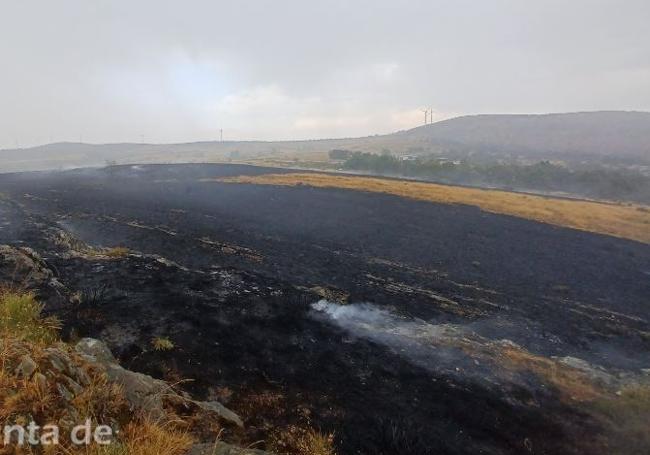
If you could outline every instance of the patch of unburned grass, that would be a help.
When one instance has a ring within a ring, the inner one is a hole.
[[[5,334],[1,340],[0,359],[0,422],[8,422],[26,425],[33,420],[42,425],[59,422],[67,431],[66,422],[74,415],[79,416],[79,422],[74,422],[69,426],[83,423],[87,417],[96,423],[118,420],[127,413],[128,408],[121,388],[116,385],[108,383],[104,374],[89,368],[84,368],[81,361],[69,347],[60,343],[43,345],[17,339]],[[42,372],[39,367],[44,364],[48,352],[44,349],[54,347],[60,351],[64,352],[88,374],[88,382],[78,394],[71,400],[64,398],[56,386],[65,381],[64,373],[59,373],[52,369]],[[22,377],[17,370],[17,366],[26,357],[33,359],[38,366],[37,373],[32,377]],[[68,448],[70,454],[85,453],[75,451],[63,431],[60,449]],[[42,453],[39,447],[34,449],[33,453]]]
[[[42,316],[42,307],[30,293],[4,289],[0,293],[0,422],[27,426],[32,420],[40,425],[57,424],[64,430],[70,430],[73,425],[82,424],[87,417],[95,425],[111,423],[122,429],[113,443],[106,446],[93,445],[86,447],[73,445],[67,437],[68,431],[62,431],[59,446],[35,446],[22,450],[9,446],[0,449],[1,454],[27,453],[34,454],[102,455],[185,455],[192,444],[193,439],[176,416],[170,415],[155,422],[129,410],[122,387],[108,381],[105,372],[85,362],[70,345],[59,342],[57,335],[58,330],[53,320]],[[51,365],[52,350],[68,358],[75,367],[66,367],[84,372],[86,378],[70,398],[61,393],[60,385],[75,382],[66,376],[68,370],[60,371]],[[20,367],[27,359],[33,364],[32,373],[23,373],[26,369]]]
[[[18,339],[32,342],[45,344],[52,343],[58,339],[58,331],[60,327],[60,323],[57,318],[51,317],[42,317],[43,305],[37,302],[33,294],[28,292],[17,291],[13,291],[5,289],[0,289],[0,334],[4,336],[10,336]]]
[[[503,366],[515,370],[532,372],[544,381],[556,388],[560,396],[570,401],[585,402],[601,398],[605,394],[590,378],[581,371],[559,363],[551,359],[533,354],[523,349],[512,347],[505,347],[500,352],[499,360]]]
[[[270,443],[272,450],[289,455],[336,455],[334,444],[334,435],[322,433],[310,428],[304,428],[296,426],[291,426],[280,432],[274,434]]]
[[[169,351],[174,349],[175,345],[169,338],[165,337],[154,337],[151,342],[152,346],[155,351]]]
[[[172,425],[164,425],[148,421],[143,421],[139,422],[132,422],[126,427],[123,433],[123,437],[120,443],[102,447],[95,445],[89,455],[182,455],[186,454],[194,441],[192,437],[186,432],[178,430]]]
[[[603,445],[605,452],[599,451],[595,453],[606,453],[632,455],[650,455],[650,383],[633,383],[624,387],[616,393],[597,384],[583,372],[544,357],[535,355],[517,347],[506,347],[501,350],[499,360],[504,368],[522,371],[529,371],[535,374],[544,382],[554,387],[561,400],[589,416],[601,429],[602,434],[596,438],[598,446]]]
[[[66,437],[70,428],[64,428],[56,453],[71,455],[185,455],[193,442],[193,437],[176,422],[157,421],[152,422],[141,416],[130,412],[121,387],[107,381],[105,374],[92,368],[86,369],[90,382],[83,387],[83,391],[69,401],[63,398],[55,385],[65,376],[55,377],[48,373],[45,385],[34,378],[21,378],[15,373],[16,366],[26,354],[40,364],[46,347],[3,337],[0,352],[0,422],[11,422],[26,426],[32,419],[41,424],[64,422],[72,416],[78,416],[79,421],[73,420],[70,425],[82,423],[87,418],[91,419],[94,426],[111,422],[118,422],[124,427],[111,444],[106,446],[92,445],[88,447],[75,446]],[[45,454],[47,446],[42,446],[23,453]],[[68,348],[67,354],[78,361],[83,369],[83,362]],[[65,349],[64,345],[57,343],[56,348],[60,350]]]
[[[286,174],[270,174],[255,176],[242,176],[218,179],[222,182],[294,186],[299,185],[307,185],[315,187],[337,188],[390,194],[413,199],[446,204],[462,204],[476,206],[487,212],[509,215],[565,227],[630,239],[650,244],[650,212],[645,206],[554,198],[502,191],[449,186],[429,183],[366,177],[347,176],[315,173],[288,173]]]
[[[129,255],[130,251],[128,248],[124,247],[114,247],[106,250],[103,254],[111,258],[123,258]]]
[[[594,411],[600,418],[607,433],[610,453],[631,454],[641,455],[650,453],[650,385],[635,385],[624,388],[617,396],[604,397],[592,403]]]

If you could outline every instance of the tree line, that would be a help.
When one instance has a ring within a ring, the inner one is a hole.
[[[587,169],[571,169],[565,166],[547,161],[542,161],[532,164],[525,164],[510,162],[479,163],[468,160],[451,161],[435,156],[428,156],[404,159],[385,152],[381,154],[336,151],[337,159],[346,159],[342,164],[343,170],[360,171],[389,176],[400,176],[444,183],[494,187],[506,189],[549,192],[565,192],[588,197],[650,203],[650,178],[639,172],[617,169],[609,169],[601,166]]]

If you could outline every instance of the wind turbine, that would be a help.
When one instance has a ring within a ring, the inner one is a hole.
[[[422,110],[423,113],[424,111],[424,125],[428,124],[427,123],[428,110],[426,109]]]

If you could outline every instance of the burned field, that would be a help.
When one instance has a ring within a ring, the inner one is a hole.
[[[226,435],[245,443],[276,438],[276,430],[296,426],[333,433],[341,454],[514,453],[607,453],[625,429],[610,428],[612,413],[593,411],[613,404],[627,389],[645,387],[650,365],[650,245],[486,212],[472,206],[437,204],[382,194],[301,185],[290,187],[218,182],[218,178],[279,172],[275,169],[219,165],[154,165],[0,176],[0,243],[31,248],[52,268],[63,288],[38,288],[50,311],[63,317],[69,336],[92,336],[104,339],[127,367],[177,382],[199,396],[216,397],[246,418],[247,433]],[[157,337],[171,340],[171,350],[155,350],[150,342]]]

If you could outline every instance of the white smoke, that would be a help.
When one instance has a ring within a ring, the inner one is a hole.
[[[342,305],[323,300],[312,304],[314,317],[339,327],[354,337],[365,339],[385,347],[395,354],[414,364],[437,374],[452,375],[488,386],[501,386],[515,384],[532,386],[531,376],[522,371],[509,370],[500,362],[501,348],[516,345],[511,341],[502,337],[529,331],[521,336],[537,342],[540,336],[531,326],[516,321],[493,318],[461,324],[439,323],[404,316],[368,303],[359,303]],[[564,351],[557,358],[575,359],[583,357],[584,352],[575,353]],[[602,369],[598,362],[589,361],[595,368]],[[599,348],[596,353],[605,354],[609,352]],[[637,360],[646,361],[645,357]],[[611,353],[618,352],[612,348]]]
[[[368,303],[342,305],[323,300],[312,304],[314,317],[325,320],[343,329],[353,336],[366,339],[389,348],[394,353],[419,366],[431,371],[456,374],[462,371],[465,376],[476,374],[485,380],[485,368],[478,360],[473,358],[460,348],[461,342],[477,342],[477,336],[465,327],[452,324],[436,324],[422,320],[402,316]]]
[[[339,326],[361,336],[381,341],[393,340],[395,342],[409,340],[423,344],[431,344],[441,340],[460,335],[462,328],[450,324],[440,325],[432,324],[422,320],[413,319],[395,314],[368,303],[362,303],[343,305],[330,302],[326,300],[320,300],[311,306],[317,312],[325,315]]]

